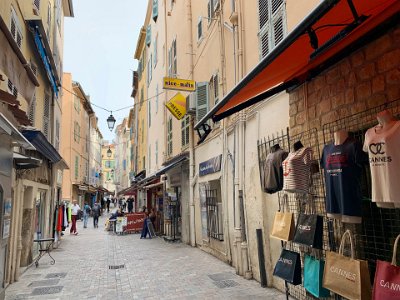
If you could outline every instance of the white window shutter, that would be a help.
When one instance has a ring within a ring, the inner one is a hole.
[[[209,108],[209,83],[207,82],[199,82],[198,84],[197,82],[196,99],[196,117],[197,121],[201,120],[207,113]]]
[[[268,23],[269,17],[268,0],[258,0],[259,4],[259,28],[260,30]]]
[[[282,15],[279,15],[274,21],[273,27],[274,33],[274,46],[276,46],[283,40],[284,34],[283,19]]]

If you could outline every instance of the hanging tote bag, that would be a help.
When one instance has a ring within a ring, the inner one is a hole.
[[[293,213],[289,212],[289,209],[287,203],[287,195],[284,195],[284,202],[282,208],[282,210],[284,210],[285,204],[287,206],[286,211],[287,209],[287,212],[283,211],[280,212],[276,212],[275,215],[273,224],[270,236],[284,241],[291,241],[293,238],[295,227],[294,221],[294,217]]]
[[[304,264],[304,288],[310,293],[317,298],[322,297],[330,297],[330,291],[322,287],[322,281],[324,269],[325,262],[314,257],[309,255],[305,255]]]
[[[366,261],[354,259],[354,245],[350,230],[346,230],[342,237],[339,250],[339,253],[333,252],[326,252],[326,261],[323,278],[323,287],[324,287],[350,300],[371,300],[371,289],[368,266]],[[343,255],[345,240],[347,236],[349,238],[351,247],[351,257],[347,257]]]
[[[391,263],[379,260],[377,261],[375,277],[373,291],[373,300],[389,300],[400,299],[400,267],[396,263],[396,258],[398,243],[400,239],[400,235],[398,235],[395,241],[394,246],[392,259]]]
[[[273,275],[278,277],[294,285],[298,285],[302,283],[301,272],[301,267],[300,254],[289,250],[283,249],[274,269]]]

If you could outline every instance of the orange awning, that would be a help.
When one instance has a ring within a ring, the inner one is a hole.
[[[400,7],[400,0],[386,0],[382,1],[372,0],[332,0],[323,2],[278,45],[247,75],[204,117],[195,126],[196,130],[210,118],[217,121],[284,90],[297,85],[315,76],[356,49],[370,41],[372,36],[380,33],[388,22],[394,20],[398,22]],[[318,43],[315,50],[311,45],[309,31],[314,33]],[[355,12],[349,7],[349,1],[354,4]]]

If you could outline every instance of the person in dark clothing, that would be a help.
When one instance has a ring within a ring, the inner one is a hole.
[[[127,206],[129,214],[130,212],[131,214],[133,210],[133,206],[134,200],[132,197],[129,197],[127,201]]]
[[[100,214],[101,210],[100,205],[96,202],[93,207],[92,211],[94,226],[94,228],[98,228],[98,221]]]
[[[106,206],[107,204],[107,211],[109,214],[110,208],[110,202],[111,202],[110,198],[108,198],[106,204],[107,202]]]

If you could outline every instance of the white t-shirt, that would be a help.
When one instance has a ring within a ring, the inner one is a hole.
[[[287,158],[283,161],[282,165],[283,169],[283,177],[284,181],[283,186],[283,190],[288,192],[307,193],[309,192],[311,172],[310,168],[313,157],[313,152],[311,148],[307,147],[303,147],[294,152],[290,152]]]
[[[77,215],[79,210],[80,210],[80,208],[78,204],[74,205],[72,205],[71,210],[71,215]]]
[[[399,182],[400,174],[400,121],[396,121],[396,124],[393,125],[385,130],[378,126],[368,129],[365,135],[365,140],[363,150],[368,153],[371,172],[372,190],[372,201],[377,202],[395,202],[400,203],[400,186]]]

